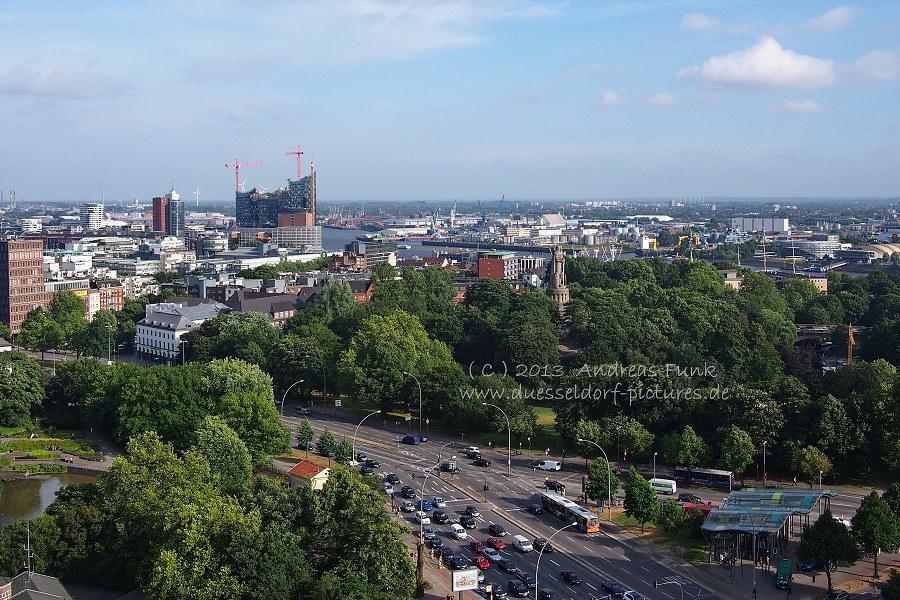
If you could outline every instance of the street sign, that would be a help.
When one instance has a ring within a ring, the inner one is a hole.
[[[341,399],[336,399],[335,402],[335,407],[341,407]]]
[[[406,416],[405,417],[405,421],[411,421],[412,419],[412,417],[408,415]]]

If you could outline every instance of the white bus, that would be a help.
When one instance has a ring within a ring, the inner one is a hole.
[[[657,493],[661,493],[669,495],[674,495],[677,491],[677,485],[675,480],[656,478],[648,480],[650,485]]]

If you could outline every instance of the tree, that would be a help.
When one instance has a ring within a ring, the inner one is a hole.
[[[655,521],[660,511],[660,506],[656,493],[647,480],[632,466],[629,471],[625,487],[625,498],[624,502],[625,514],[638,520],[641,524],[641,532],[644,532],[645,523]]]
[[[597,499],[598,511],[603,503],[611,502],[610,493],[614,499],[620,488],[620,481],[619,477],[613,474],[612,470],[604,458],[597,458],[591,465],[588,470],[588,479],[585,490],[587,497]]]
[[[62,329],[57,322],[53,320],[51,316],[40,307],[36,307],[27,314],[16,340],[19,345],[31,351],[40,351],[42,360],[45,352],[52,349],[59,348],[63,345],[63,334]]]
[[[852,535],[860,544],[865,552],[874,555],[874,566],[873,577],[878,579],[878,551],[894,552],[900,545],[900,519],[893,512],[887,501],[873,491],[870,495],[863,499],[859,508],[851,521],[852,525]]]
[[[117,320],[114,312],[110,310],[98,310],[93,319],[87,326],[80,342],[81,353],[86,356],[103,357],[111,357],[112,349],[116,345],[117,333]]]
[[[320,308],[327,319],[331,319],[353,310],[358,304],[354,298],[349,284],[346,280],[334,278],[327,281],[323,287],[318,299],[316,300],[315,305]]]
[[[734,425],[732,425],[721,442],[719,464],[723,469],[731,471],[740,475],[743,483],[743,474],[746,468],[752,461],[756,451],[753,443],[748,433]]]
[[[11,341],[11,331],[9,325],[5,323],[0,323],[0,338],[7,341]]]
[[[252,475],[252,466],[250,454],[245,444],[229,426],[218,416],[207,416],[202,423],[196,434],[197,439],[195,447],[207,460],[213,473],[218,476],[218,484],[220,489],[227,494],[237,495],[248,486]]]
[[[830,510],[826,510],[814,523],[803,532],[797,550],[797,558],[802,561],[815,560],[822,564],[826,574],[829,594],[832,589],[832,572],[837,568],[839,560],[853,564],[858,559],[859,553],[856,542],[844,524],[834,520]]]
[[[31,408],[43,403],[45,396],[45,388],[44,383],[46,376],[41,367],[28,356],[17,352],[5,352],[0,354],[0,422],[5,426],[16,426],[29,424],[31,420]]]
[[[900,570],[892,569],[889,577],[886,583],[882,588],[882,596],[884,600],[900,600]]]
[[[888,487],[882,497],[887,503],[897,518],[900,519],[900,481],[895,481]]]
[[[587,464],[587,460],[602,454],[597,447],[598,444],[601,448],[608,443],[607,431],[603,428],[601,422],[585,419],[581,419],[575,425],[571,433],[572,437],[576,440],[588,440],[585,442],[578,442],[578,453],[585,458],[585,464]]]
[[[815,447],[811,446],[805,446],[797,451],[794,456],[792,463],[794,470],[800,475],[802,480],[806,481],[812,489],[814,483],[821,480],[822,475],[831,471],[832,465],[829,459],[822,451]]]
[[[682,530],[690,517],[682,506],[672,499],[662,504],[656,522],[667,532],[676,532]]]
[[[315,435],[314,430],[308,418],[304,418],[298,429],[297,436],[299,445],[308,453],[309,445],[312,441]]]
[[[708,456],[709,452],[708,447],[701,437],[696,434],[694,430],[690,425],[686,425],[681,434],[675,434],[664,437],[663,448],[663,453],[669,460],[677,463],[690,469],[698,465]]]
[[[56,294],[51,302],[50,309],[50,315],[62,330],[63,347],[77,350],[80,346],[80,340],[87,327],[86,310],[84,300],[76,295],[71,291],[65,290]]]
[[[316,451],[319,455],[327,457],[336,452],[337,448],[337,443],[333,434],[326,428],[321,434],[316,445]]]
[[[353,446],[351,441],[345,439],[336,445],[335,452],[335,456],[334,460],[339,464],[346,465],[350,463],[354,459],[353,454]]]

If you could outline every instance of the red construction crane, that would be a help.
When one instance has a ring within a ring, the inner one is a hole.
[[[245,167],[261,167],[266,165],[258,162],[254,163],[240,163],[238,158],[234,158],[234,164],[225,164],[225,168],[231,168],[235,169],[235,174],[236,192],[240,192],[241,188],[239,174],[240,168]]]
[[[301,166],[302,156],[304,152],[298,145],[295,149],[289,149],[284,155],[297,155],[297,178],[299,181],[302,177],[302,170]]]

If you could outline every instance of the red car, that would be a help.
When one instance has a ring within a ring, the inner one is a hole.
[[[486,548],[485,544],[477,539],[473,539],[470,543],[470,547],[475,553],[479,553],[483,552]]]
[[[486,569],[490,567],[490,561],[485,557],[481,555],[476,555],[473,559],[473,563],[482,570]]]
[[[486,544],[491,547],[497,550],[505,549],[506,544],[498,537],[491,537],[487,539]]]

